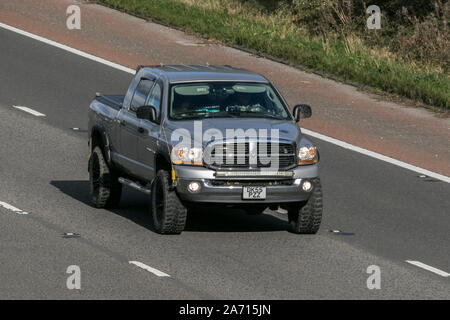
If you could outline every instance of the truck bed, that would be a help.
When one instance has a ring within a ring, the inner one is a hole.
[[[96,100],[110,107],[118,110],[122,107],[123,101],[125,96],[123,95],[100,95],[96,97]]]

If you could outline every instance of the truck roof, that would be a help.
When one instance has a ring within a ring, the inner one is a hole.
[[[177,82],[200,81],[251,81],[268,83],[267,79],[261,75],[245,69],[233,67],[226,65],[161,65],[159,66],[138,66],[137,71],[143,68],[148,69],[156,73],[165,75],[170,83]]]

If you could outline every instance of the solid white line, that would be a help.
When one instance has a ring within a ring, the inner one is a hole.
[[[2,207],[15,213],[22,215],[27,215],[28,213],[9,204],[5,202],[0,201],[0,207]]]
[[[350,144],[334,138],[329,137],[319,133],[303,128],[302,127],[301,131],[305,134],[319,139],[339,146],[343,148],[351,150],[365,155],[397,166],[431,177],[445,182],[450,183],[450,177],[421,168],[387,156]]]
[[[38,117],[45,117],[45,114],[43,114],[30,108],[22,106],[13,106],[13,108],[19,109],[23,111],[31,114]]]
[[[406,260],[407,263],[411,264],[429,271],[444,277],[449,277],[450,275],[450,274],[446,272],[441,270],[417,261]]]
[[[421,168],[383,155],[363,148],[358,147],[331,137],[306,129],[302,128],[302,132],[308,135],[339,146],[392,164],[439,180],[450,183],[450,177]],[[135,70],[90,54],[70,47],[34,34],[13,27],[0,22],[0,27],[17,33],[56,47],[78,55],[114,68],[128,73],[135,74]]]
[[[170,275],[151,267],[143,263],[136,261],[129,261],[130,264],[133,264],[140,268],[141,268],[154,274],[159,277],[170,277]]]
[[[133,74],[135,73],[135,70],[104,59],[76,49],[70,47],[57,42],[28,32],[11,26],[0,22],[0,27],[22,35],[39,41],[47,44],[61,49],[75,54],[94,61],[107,65],[116,69],[124,71]]]

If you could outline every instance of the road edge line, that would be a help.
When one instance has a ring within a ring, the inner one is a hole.
[[[135,70],[124,66],[114,62],[112,62],[94,55],[88,53],[68,46],[35,34],[28,32],[0,22],[0,27],[2,28],[19,34],[33,39],[64,50],[83,57],[103,64],[114,68],[128,73],[135,74]]]
[[[361,147],[356,146],[351,144],[328,136],[303,128],[301,128],[302,133],[327,142],[358,153],[395,165],[399,167],[425,175],[450,184],[450,177],[441,174],[419,167],[407,163],[381,154]]]

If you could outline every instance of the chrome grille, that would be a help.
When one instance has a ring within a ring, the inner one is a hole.
[[[295,147],[293,144],[283,143],[279,143],[277,148],[275,144],[273,151],[271,142],[259,142],[255,143],[249,142],[235,142],[233,143],[216,144],[210,147],[211,148],[210,155],[215,161],[210,164],[209,167],[217,169],[232,168],[237,168],[241,169],[245,168],[249,169],[256,168],[267,168],[271,167],[271,162],[278,158],[278,168],[281,169],[291,168],[295,163],[296,158],[295,153]]]

